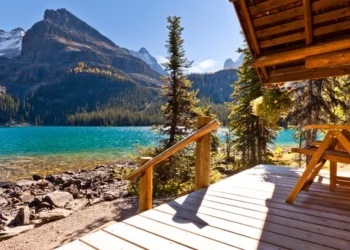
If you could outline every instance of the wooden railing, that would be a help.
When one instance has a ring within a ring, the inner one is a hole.
[[[127,178],[129,180],[134,178],[140,174],[139,197],[139,211],[142,212],[152,208],[152,188],[153,190],[152,173],[153,167],[157,164],[167,159],[174,154],[193,142],[197,142],[195,154],[195,190],[198,190],[204,187],[208,187],[210,184],[210,154],[211,136],[211,132],[220,126],[219,120],[214,120],[210,117],[198,117],[197,124],[197,131],[176,144],[152,159],[152,158],[145,157],[141,158],[141,162],[142,166],[131,173]]]

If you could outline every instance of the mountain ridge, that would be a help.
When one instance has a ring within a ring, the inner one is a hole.
[[[89,25],[65,9],[45,10],[44,19],[36,23],[28,30],[22,40],[22,48],[20,56],[13,58],[0,57],[0,85],[6,89],[6,97],[12,110],[0,109],[0,120],[12,119],[14,113],[19,120],[27,120],[39,125],[138,125],[149,125],[162,122],[160,107],[163,101],[159,96],[161,91],[161,76],[164,71],[153,56],[143,47],[134,55],[128,50],[120,47]],[[226,71],[209,74],[188,76],[194,81],[193,88],[200,88],[199,96],[220,104],[228,100],[228,89],[235,79],[235,71]],[[94,116],[98,117],[103,113],[106,120],[98,120],[91,122]]]

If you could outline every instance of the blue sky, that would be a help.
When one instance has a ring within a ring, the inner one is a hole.
[[[237,48],[243,44],[243,39],[240,33],[240,27],[232,5],[228,0],[98,0],[16,0],[14,1],[2,1],[2,9],[0,17],[0,29],[8,31],[18,27],[28,30],[36,22],[42,20],[45,9],[65,8],[109,38],[119,46],[134,50],[144,47],[160,61],[166,56],[165,42],[167,38],[166,17],[170,15],[182,16],[182,24],[185,29],[183,34],[185,41],[185,48],[188,59],[195,61],[191,72],[212,72],[222,68],[225,60],[230,57],[235,60],[239,56],[236,52]]]

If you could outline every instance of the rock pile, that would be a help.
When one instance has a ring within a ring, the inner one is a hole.
[[[0,183],[0,241],[17,235],[46,223],[64,218],[76,211],[103,201],[109,201],[130,195],[127,189],[128,182],[117,177],[123,176],[135,166],[129,165],[118,165],[118,167],[110,166],[99,166],[90,170],[79,170],[75,172],[69,171],[59,175],[48,175],[43,177],[38,175],[33,175],[32,180],[21,180],[14,183],[4,182]]]

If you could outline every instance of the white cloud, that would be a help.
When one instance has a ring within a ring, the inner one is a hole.
[[[168,62],[168,59],[162,56],[158,56],[157,59],[158,63],[161,64]]]
[[[211,59],[207,59],[209,60],[205,60],[199,63],[200,68],[205,69],[207,69],[212,67],[218,62]]]
[[[202,73],[209,72],[214,70],[213,68],[217,63],[217,61],[210,59],[208,59],[193,65],[188,71],[188,73]]]
[[[204,73],[204,70],[201,68],[196,66],[192,66],[191,68],[186,71],[189,73]]]

